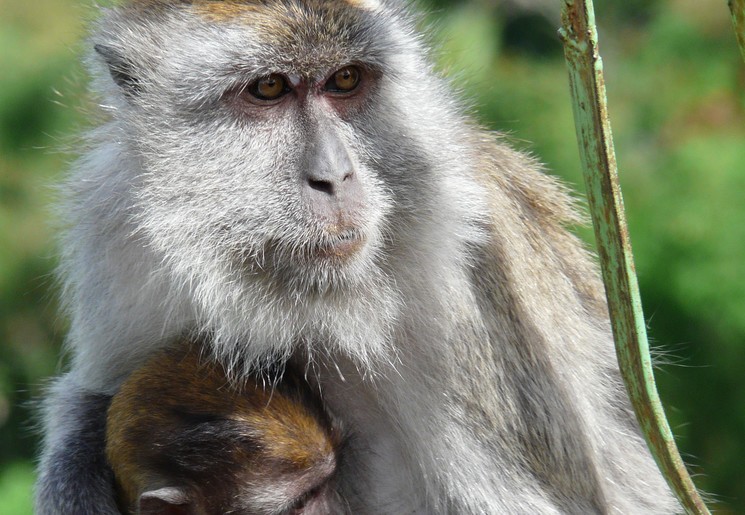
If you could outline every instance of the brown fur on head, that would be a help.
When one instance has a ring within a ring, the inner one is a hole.
[[[131,375],[114,397],[108,414],[106,454],[115,474],[122,508],[136,514],[144,500],[165,488],[178,491],[178,499],[168,498],[166,502],[178,505],[182,502],[216,514],[239,507],[251,513],[265,513],[258,507],[271,505],[266,513],[279,512],[302,499],[305,494],[325,488],[336,467],[336,453],[341,436],[301,380],[289,372],[276,386],[259,377],[249,377],[239,385],[228,381],[224,368],[212,362],[202,362],[195,347],[185,351],[168,350],[159,354]]]
[[[258,0],[131,0],[124,5],[138,11],[148,12],[167,10],[175,5],[189,5],[195,13],[210,21],[219,22],[233,21],[247,15],[261,14],[271,10],[266,2]],[[343,0],[339,2],[324,0],[313,0],[307,3],[310,9],[338,6],[342,9],[346,6],[364,9],[373,9],[378,5],[376,0]]]

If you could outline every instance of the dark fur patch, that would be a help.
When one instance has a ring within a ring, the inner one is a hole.
[[[113,493],[114,480],[113,473],[106,460],[104,452],[106,414],[111,398],[106,395],[83,393],[77,401],[77,405],[67,408],[75,411],[80,425],[76,430],[67,432],[67,438],[56,448],[48,459],[49,465],[43,469],[37,483],[36,497],[47,501],[37,515],[69,514],[84,514],[119,515]]]

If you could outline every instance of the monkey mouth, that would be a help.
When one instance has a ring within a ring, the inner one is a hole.
[[[367,238],[363,231],[356,228],[335,232],[328,230],[317,232],[300,244],[294,243],[292,239],[273,238],[268,240],[264,245],[261,252],[253,252],[244,254],[241,260],[244,266],[248,265],[253,271],[264,274],[273,269],[278,271],[286,270],[294,264],[302,266],[327,265],[341,265],[349,261],[365,247]]]
[[[350,257],[358,252],[363,247],[366,240],[364,236],[360,231],[354,230],[349,230],[338,234],[331,235],[318,244],[314,249],[313,253],[316,258],[325,259],[345,259]]]

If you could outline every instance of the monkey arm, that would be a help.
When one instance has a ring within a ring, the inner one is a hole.
[[[45,433],[44,452],[41,458],[35,494],[35,514],[40,515],[67,515],[77,514],[120,515],[115,503],[113,474],[106,461],[104,451],[105,446],[106,414],[112,397],[80,388],[71,373],[57,380],[45,402]]]
[[[594,258],[581,241],[565,227],[583,222],[570,195],[558,181],[540,171],[540,164],[491,138],[484,138],[479,145],[482,152],[479,172],[488,192],[491,214],[488,241],[479,254],[472,281],[488,335],[491,352],[502,384],[494,393],[498,404],[511,397],[494,417],[515,417],[510,423],[515,448],[523,448],[522,455],[547,492],[572,500],[562,508],[567,511],[598,509],[608,505],[620,506],[623,512],[633,513],[642,508],[654,513],[665,503],[676,505],[643,440],[618,370],[602,284]]]

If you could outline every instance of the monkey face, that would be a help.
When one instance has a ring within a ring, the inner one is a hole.
[[[116,73],[111,73],[131,106],[127,139],[143,162],[135,193],[140,228],[167,253],[211,254],[209,261],[219,260],[241,276],[240,281],[265,281],[275,288],[290,288],[300,294],[347,287],[365,276],[366,270],[379,265],[376,256],[385,245],[383,234],[394,201],[370,149],[377,145],[366,132],[381,130],[375,113],[385,102],[385,64],[368,47],[386,43],[363,36],[375,23],[373,14],[345,3],[322,5],[315,10],[304,4],[281,3],[259,6],[244,2],[199,3],[169,13],[172,36],[160,46],[157,64],[120,56],[111,44],[97,47]],[[144,20],[158,13],[157,3],[139,11]],[[311,36],[302,33],[310,25],[324,28]],[[222,34],[215,35],[215,20]],[[351,26],[358,34],[346,34]]]
[[[441,247],[458,249],[441,236],[443,226],[464,225],[446,233],[456,238],[471,237],[462,220],[476,216],[468,204],[470,182],[448,178],[468,174],[463,156],[448,153],[441,143],[463,137],[450,131],[448,119],[459,115],[440,99],[446,89],[435,79],[407,22],[380,4],[338,0],[301,2],[199,1],[195,2],[137,1],[109,13],[98,32],[96,50],[108,73],[100,79],[115,110],[111,129],[119,132],[126,167],[127,211],[137,243],[153,253],[155,262],[149,281],[162,280],[193,308],[199,329],[234,340],[259,340],[275,353],[285,353],[300,334],[332,341],[351,338],[364,354],[384,344],[369,341],[367,334],[386,335],[402,301],[395,270],[408,269],[401,261],[419,261]],[[439,201],[454,195],[459,202]],[[401,249],[416,250],[405,256]]]

